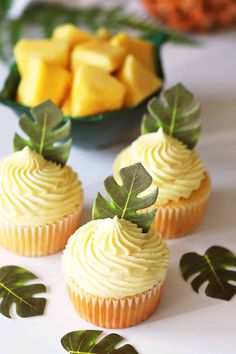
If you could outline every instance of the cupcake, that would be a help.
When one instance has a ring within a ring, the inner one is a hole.
[[[93,217],[100,217],[89,222],[77,230],[69,240],[63,255],[63,271],[71,300],[80,316],[97,326],[109,328],[123,328],[135,325],[148,318],[156,308],[159,302],[162,289],[168,266],[169,254],[166,243],[154,229],[141,227],[138,219],[142,220],[142,214],[136,214],[137,223],[121,217],[126,213],[117,216],[114,205],[110,208],[105,200],[101,200],[100,194],[95,203],[94,210],[101,208],[99,212],[93,211]],[[102,214],[110,214],[110,217],[102,218]],[[138,179],[137,183],[141,185],[142,181]],[[150,213],[144,216],[152,217]],[[132,174],[128,175],[132,180]]]
[[[129,147],[125,149],[119,154],[114,163],[114,175],[117,181],[120,182],[119,171],[123,167],[131,165],[140,161],[153,178],[153,182],[149,189],[158,188],[159,191],[157,199],[151,208],[157,208],[157,212],[153,224],[154,228],[164,237],[169,239],[183,236],[194,230],[200,223],[204,214],[208,201],[211,185],[209,176],[205,169],[201,160],[195,151],[194,148],[200,136],[201,126],[200,114],[201,108],[200,104],[196,102],[193,94],[183,84],[178,84],[163,92],[161,99],[154,98],[149,101],[147,107],[147,112],[144,116],[141,126],[141,131],[142,135],[135,140]]]
[[[10,251],[25,256],[42,256],[54,253],[63,249],[70,235],[78,228],[82,202],[82,191],[81,184],[77,176],[69,166],[61,166],[45,159],[40,155],[26,146],[22,151],[16,152],[0,161],[0,245]]]
[[[43,256],[58,252],[64,248],[70,235],[78,228],[79,224],[83,196],[81,184],[76,173],[68,166],[57,163],[47,159],[42,155],[26,146],[21,150],[14,153],[0,161],[0,245],[10,251],[25,256]],[[51,157],[53,160],[53,155],[51,152]]]
[[[207,205],[210,189],[210,179],[201,160],[195,151],[189,149],[180,141],[164,133],[161,127],[157,132],[149,133],[139,137],[127,148],[122,151],[117,157],[114,163],[114,175],[117,181],[120,182],[119,171],[123,167],[131,165],[140,161],[153,178],[153,182],[150,191],[157,186],[159,191],[157,199],[152,208],[157,208],[157,212],[153,224],[154,228],[165,238],[176,238],[187,234],[194,230],[199,224],[203,216]]]

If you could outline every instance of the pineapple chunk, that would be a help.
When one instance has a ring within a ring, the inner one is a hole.
[[[144,65],[150,70],[155,73],[154,49],[154,48],[152,44],[147,41],[140,39],[135,39],[130,37],[125,33],[121,32],[116,35],[111,39],[110,43],[116,47],[120,47],[125,49],[126,50],[128,54],[132,54],[133,55]]]
[[[62,113],[63,111],[64,116],[72,116],[71,111],[71,92],[66,98],[63,103],[61,107]]]
[[[108,72],[112,72],[120,67],[126,55],[126,51],[122,48],[117,48],[108,43],[104,41],[99,40],[95,40],[87,43],[76,46],[72,54],[72,68],[75,69],[82,63],[96,66]]]
[[[14,53],[19,70],[22,77],[27,72],[28,62],[30,58],[35,57],[40,58],[48,63],[52,63],[61,66],[65,68],[69,68],[69,45],[66,41],[42,40],[28,40],[24,39],[19,41],[16,45],[14,49]]]
[[[154,92],[160,88],[162,84],[161,80],[151,72],[132,55],[128,55],[122,67],[119,71],[117,75],[118,79],[124,84],[127,90],[125,100],[125,106],[131,106],[139,104],[142,101],[149,96]]]
[[[110,111],[120,109],[123,104],[125,93],[125,88],[123,84],[103,70],[97,67],[85,64],[81,64],[75,72],[72,89],[72,100],[71,104],[73,116],[82,116],[96,114],[106,111]]]
[[[38,58],[31,58],[28,62],[27,74],[22,78],[18,88],[17,96],[17,100],[24,105],[29,106],[35,106],[48,99],[51,99],[55,104],[60,105],[69,89],[71,82],[71,74],[67,71],[59,66],[53,64],[49,64]]]
[[[104,27],[99,28],[96,32],[96,34],[99,39],[108,41],[109,40],[112,38],[112,34],[109,30]]]
[[[91,40],[95,38],[95,36],[94,36],[88,32],[84,31],[81,29],[71,24],[65,24],[63,25],[57,26],[54,30],[52,36],[53,39],[60,40],[66,40],[69,44],[71,49],[72,48],[79,43],[83,43],[87,41]]]

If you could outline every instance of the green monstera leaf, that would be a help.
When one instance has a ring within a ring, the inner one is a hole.
[[[157,131],[161,127],[165,133],[172,136],[181,141],[190,149],[193,149],[199,139],[201,128],[201,123],[199,119],[201,108],[199,103],[194,104],[194,96],[183,84],[178,84],[163,92],[162,99],[154,98],[150,100],[147,107],[148,113],[144,115],[141,127],[141,133],[144,134]]]
[[[66,351],[72,354],[86,354],[90,353],[97,354],[139,354],[131,345],[127,344],[117,349],[114,348],[124,339],[119,334],[112,333],[104,337],[98,342],[99,337],[104,332],[96,330],[81,330],[77,331],[71,332],[65,335],[61,340],[62,345]]]
[[[37,106],[31,109],[31,112],[33,119],[25,114],[21,118],[19,122],[21,128],[28,137],[29,135],[30,141],[23,138],[16,133],[14,139],[14,151],[18,151],[27,146],[41,155],[46,159],[64,165],[69,157],[72,142],[71,138],[64,141],[70,134],[71,124],[70,120],[63,121],[63,116],[60,110],[52,101],[48,100]]]
[[[152,192],[145,196],[141,197],[139,195],[150,187],[152,183],[152,178],[142,165],[140,162],[131,166],[120,169],[120,174],[122,185],[119,185],[115,180],[113,176],[106,178],[104,183],[106,191],[111,198],[111,201],[105,200],[99,192],[98,194],[93,207],[93,219],[111,218],[117,216],[121,219],[125,219],[137,224],[138,226],[142,228],[144,232],[148,231],[156,214],[156,210],[146,213],[137,213],[141,210],[152,206],[156,201],[158,194],[158,188],[155,188]]]
[[[211,246],[203,256],[196,253],[188,253],[182,256],[180,263],[180,267],[183,277],[186,281],[192,276],[191,285],[195,292],[199,292],[201,285],[208,283],[205,292],[207,296],[228,301],[236,294],[236,257],[232,252],[225,248],[218,246]]]
[[[46,287],[42,284],[29,284],[30,281],[38,278],[34,274],[23,268],[16,266],[5,266],[0,268],[0,313],[6,317],[11,318],[11,314],[10,313],[12,305],[15,304],[16,308],[16,313],[21,317],[30,317],[42,315],[44,311],[46,303],[46,299],[39,297],[33,297],[37,294],[46,292]]]

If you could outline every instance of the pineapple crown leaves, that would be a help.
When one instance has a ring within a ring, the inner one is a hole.
[[[104,184],[106,190],[112,201],[105,200],[99,192],[98,194],[93,207],[93,219],[113,218],[115,216],[121,219],[125,219],[138,225],[138,227],[142,228],[144,232],[147,232],[151,226],[154,217],[156,213],[156,209],[149,212],[143,212],[139,213],[137,212],[151,206],[155,203],[158,195],[158,188],[156,188],[150,193],[140,197],[140,194],[147,190],[152,185],[152,178],[142,165],[141,162],[127,167],[120,169],[120,177],[123,185],[119,185],[115,180],[113,176],[110,176],[105,179]]]
[[[20,119],[19,124],[23,132],[31,139],[27,140],[16,133],[14,137],[14,151],[19,151],[27,146],[38,153],[42,155],[45,159],[64,165],[68,159],[72,143],[72,138],[66,139],[69,137],[71,129],[71,122],[63,120],[63,116],[60,110],[52,101],[48,100],[37,106],[31,109],[31,116],[24,114]]]
[[[148,112],[144,115],[141,127],[141,133],[144,134],[157,131],[161,127],[165,133],[172,136],[181,141],[190,149],[193,149],[197,143],[201,132],[201,122],[199,118],[201,109],[200,103],[194,103],[194,95],[183,85],[180,83],[163,92],[162,99],[153,98],[149,102],[147,108]]]

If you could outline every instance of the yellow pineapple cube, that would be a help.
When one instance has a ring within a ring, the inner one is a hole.
[[[39,58],[43,60],[48,63],[51,63],[67,68],[69,67],[69,59],[70,61],[69,52],[69,44],[65,41],[57,41],[45,39],[43,40],[28,40],[24,39],[19,41],[16,45],[14,49],[14,53],[17,64],[21,75],[23,75],[27,72],[28,62],[30,58],[35,57]]]
[[[145,40],[133,38],[129,37],[126,33],[120,32],[111,39],[110,43],[116,47],[123,48],[128,52],[126,53],[133,55],[144,65],[149,69],[154,72],[155,72],[155,64],[154,49],[153,45],[149,42]]]
[[[67,116],[72,116],[71,109],[71,93],[69,93],[67,97],[65,99],[62,104],[61,109],[63,113],[63,115],[69,117]]]
[[[69,44],[71,49],[72,48],[79,43],[83,43],[86,42],[95,38],[95,36],[90,33],[79,28],[71,24],[62,24],[64,25],[57,26],[54,30],[52,36],[53,39],[60,40],[66,40]]]
[[[51,99],[55,104],[60,105],[67,93],[71,84],[71,73],[64,69],[59,66],[53,64],[49,64],[38,58],[31,58],[28,62],[28,67],[27,72],[22,78],[19,85],[17,95],[17,100],[24,105],[31,107],[39,104],[47,99]]]
[[[97,38],[98,37],[100,39],[108,41],[109,40],[112,38],[112,34],[107,28],[103,27],[102,27],[100,28],[96,31]]]
[[[75,69],[82,63],[96,66],[108,72],[109,73],[114,71],[120,67],[126,55],[126,51],[122,48],[117,48],[113,46],[107,42],[100,40],[95,40],[76,46],[72,53],[72,68]]]
[[[72,90],[72,99],[71,104],[73,116],[83,116],[101,113],[101,112],[114,110],[122,108],[125,94],[125,88],[123,84],[119,82],[116,78],[110,75],[105,71],[97,67],[85,64],[81,64],[74,73],[74,76]]]
[[[127,92],[126,90],[125,102],[125,106],[130,106],[137,105],[150,95],[161,87],[162,81],[155,75],[151,72],[141,63],[132,55],[128,55],[122,67],[117,74],[117,78],[125,85]]]

